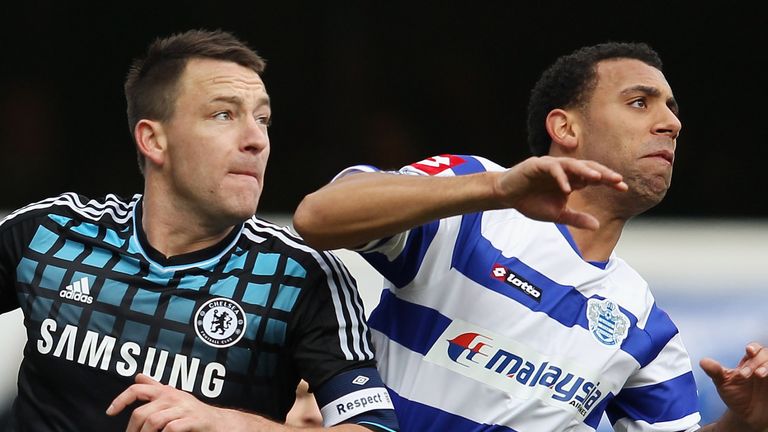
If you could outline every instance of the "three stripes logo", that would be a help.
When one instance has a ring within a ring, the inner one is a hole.
[[[93,302],[93,298],[90,294],[90,289],[88,277],[84,277],[79,280],[72,283],[60,291],[60,297],[80,302],[87,304],[91,304]]]

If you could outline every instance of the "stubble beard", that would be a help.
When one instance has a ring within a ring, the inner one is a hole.
[[[659,204],[665,197],[670,186],[671,176],[666,177],[658,175],[650,176],[637,173],[624,176],[624,180],[629,187],[628,191],[623,193],[626,196],[621,199],[627,218],[636,216],[645,212]]]

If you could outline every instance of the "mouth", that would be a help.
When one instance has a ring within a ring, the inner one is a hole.
[[[250,183],[260,184],[260,179],[259,175],[255,172],[249,171],[232,171],[228,173],[228,174],[238,181],[244,181]]]
[[[674,161],[674,152],[670,150],[661,150],[654,152],[643,157],[645,158],[658,158],[666,161],[669,165],[673,165]]]
[[[259,176],[257,172],[253,171],[230,171],[229,174],[237,176],[245,176],[254,178],[258,180]]]

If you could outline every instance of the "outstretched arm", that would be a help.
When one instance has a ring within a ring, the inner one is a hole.
[[[251,431],[256,432],[290,432],[300,430],[279,424],[257,415],[235,410],[216,407],[203,403],[190,394],[155,381],[142,373],[136,376],[136,383],[117,396],[107,410],[107,415],[116,415],[128,406],[137,401],[145,401],[146,403],[134,409],[127,428],[126,432],[153,431],[176,432],[212,432],[216,431],[229,432]],[[344,424],[328,428],[300,429],[306,432],[334,431],[343,432],[372,432],[360,425]]]
[[[746,348],[746,352],[736,368],[730,369],[724,367],[716,361],[708,358],[701,360],[700,365],[707,374],[713,381],[722,399],[728,407],[728,411],[715,423],[702,427],[701,432],[761,432],[768,429],[768,376],[768,349],[757,343],[751,343]]]
[[[567,206],[568,197],[571,192],[588,186],[605,185],[622,191],[628,189],[620,175],[600,164],[591,161],[545,156],[530,158],[505,171],[482,173],[451,177],[437,177],[398,175],[382,173],[359,173],[342,178],[305,197],[294,214],[294,227],[312,246],[322,249],[333,249],[359,246],[376,239],[387,237],[436,219],[472,212],[513,207],[530,218],[568,224],[579,228],[596,229],[599,223],[592,215],[575,211]]]

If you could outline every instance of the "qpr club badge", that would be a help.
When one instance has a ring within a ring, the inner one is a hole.
[[[587,309],[587,315],[589,323],[589,330],[598,341],[607,346],[620,346],[622,342],[627,336],[629,325],[629,320],[616,303],[608,299],[601,300],[592,298],[588,300]]]
[[[194,322],[197,335],[207,344],[216,348],[223,348],[231,346],[237,343],[245,333],[246,325],[245,315],[243,310],[240,305],[230,299],[224,298],[214,298],[204,303],[196,312]]]

